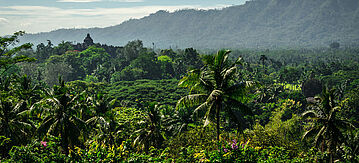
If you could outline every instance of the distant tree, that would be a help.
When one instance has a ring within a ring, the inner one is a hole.
[[[173,66],[172,58],[170,58],[170,57],[166,55],[163,55],[158,57],[158,60],[161,66],[162,76],[162,78],[173,78],[175,74]]]
[[[56,84],[59,84],[58,81],[59,76],[64,77],[62,78],[66,81],[70,81],[69,80],[72,75],[73,71],[72,66],[64,62],[58,62],[56,63],[46,63],[45,66],[44,79],[46,83],[50,86],[52,86]]]
[[[121,72],[117,72],[113,74],[112,73],[111,80],[112,82],[116,82],[121,80],[130,81],[137,80],[143,78],[146,74],[146,72],[139,68],[135,67],[132,67],[131,65],[124,68]]]
[[[261,63],[262,61],[262,65],[264,72],[265,74],[266,72],[266,70],[264,64],[267,59],[268,61],[268,59],[265,55],[261,55],[260,58]]]
[[[281,70],[280,71],[280,80],[283,82],[293,83],[299,80],[301,76],[302,72],[301,74],[301,69],[300,69],[296,67],[286,67]]]
[[[183,51],[180,51],[178,57],[174,58],[173,65],[176,75],[177,79],[178,78],[185,74],[188,70],[193,69],[198,69],[202,67],[203,65],[200,55],[195,49],[191,48],[188,48]]]
[[[101,65],[108,68],[110,65],[110,55],[102,48],[98,48],[94,46],[90,46],[85,50],[81,52],[78,54],[81,59],[82,67],[84,70],[86,74],[90,74],[94,71],[93,70],[97,69],[98,66]]]
[[[302,91],[304,96],[307,97],[313,97],[321,93],[323,85],[322,84],[318,79],[312,78],[308,80],[303,83],[302,84]]]
[[[264,55],[261,55],[259,60],[262,62],[262,65],[264,69],[264,62],[269,59]]]
[[[59,45],[53,48],[53,53],[57,55],[61,55],[66,53],[66,52],[70,50],[74,50],[73,46],[70,41],[69,43],[68,41],[66,42],[63,41],[59,44],[57,44]]]
[[[121,52],[121,53],[124,57],[128,63],[137,58],[141,53],[141,52],[145,50],[143,46],[143,44],[141,40],[134,40],[129,42],[124,46],[122,51]]]
[[[18,37],[23,35],[25,33],[22,31],[21,31],[14,33],[12,36],[8,37],[0,37],[0,70],[2,71],[0,75],[2,75],[12,66],[16,63],[22,62],[26,62],[35,61],[35,59],[24,55],[18,55],[18,54],[21,50],[30,49],[31,49],[32,45],[33,44],[28,43],[21,45],[17,47],[10,47],[13,46],[20,41],[19,40]]]
[[[137,58],[130,63],[131,67],[140,69],[144,71],[144,76],[142,76],[142,78],[151,79],[160,79],[162,74],[161,65],[159,62],[157,56],[156,58],[156,53],[152,52],[146,52],[148,53],[142,52]]]
[[[164,49],[163,51],[162,49],[159,55],[161,56],[166,55],[164,56],[169,56],[171,58],[175,58],[177,54],[176,55],[176,51],[175,53],[172,49]]]
[[[39,62],[42,62],[48,58],[53,55],[53,47],[52,47],[53,45],[50,40],[46,40],[48,41],[47,45],[46,45],[42,43],[38,44],[36,49],[36,53],[34,54],[36,54],[35,58],[37,58]]]
[[[341,44],[337,42],[333,42],[328,46],[332,49],[339,49],[340,45]]]
[[[198,51],[192,48],[186,48],[182,56],[181,57],[182,61],[183,59],[184,64],[188,66],[187,69],[189,68],[192,69],[197,69],[202,67],[203,65],[203,63],[200,56],[201,55],[197,52]]]

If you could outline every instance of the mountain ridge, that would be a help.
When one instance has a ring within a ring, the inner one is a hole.
[[[153,42],[156,47],[163,48],[177,47],[182,48],[188,47],[203,48],[269,48],[302,47],[321,47],[329,45],[333,41],[339,42],[343,45],[356,45],[359,40],[359,1],[355,0],[315,0],[311,1],[307,0],[253,0],[241,5],[227,7],[222,9],[202,10],[187,9],[174,12],[169,12],[161,10],[140,19],[134,19],[128,20],[118,25],[102,28],[76,29],[61,29],[49,32],[34,34],[27,34],[20,40],[23,42],[31,42],[35,44],[49,40],[56,44],[62,41],[70,41],[81,42],[88,32],[90,33],[95,42],[114,45],[124,45],[129,41],[139,39],[143,41],[146,46],[152,46]]]

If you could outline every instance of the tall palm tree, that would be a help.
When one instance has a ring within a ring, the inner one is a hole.
[[[60,79],[60,85],[58,86],[55,85],[53,89],[47,92],[48,97],[39,102],[34,105],[31,110],[33,110],[39,107],[47,107],[48,111],[45,115],[41,124],[38,128],[37,132],[41,138],[42,137],[47,134],[51,134],[55,136],[60,136],[61,140],[61,144],[65,154],[69,154],[69,147],[73,145],[81,145],[79,138],[81,136],[82,130],[85,128],[86,124],[84,121],[76,117],[77,111],[74,106],[77,96],[71,95],[68,87],[66,86],[64,81]]]
[[[305,138],[310,135],[315,134],[314,143],[315,146],[320,148],[322,152],[326,147],[330,157],[329,162],[333,162],[333,158],[337,148],[344,139],[342,132],[350,128],[350,127],[354,127],[348,120],[340,118],[337,114],[340,110],[340,107],[336,105],[335,96],[335,89],[328,90],[324,87],[322,94],[317,98],[319,102],[314,108],[303,113],[303,117],[307,117],[310,119],[311,123],[309,130],[304,133],[303,138]]]
[[[184,106],[192,106],[196,105],[197,107],[194,111],[195,114],[200,113],[204,110],[204,120],[205,118],[204,126],[208,125],[211,120],[216,119],[217,127],[217,140],[219,140],[220,130],[220,112],[223,110],[229,113],[233,119],[237,120],[241,117],[236,110],[241,111],[242,115],[250,112],[250,109],[241,101],[244,101],[247,88],[252,84],[249,82],[239,82],[240,77],[236,67],[242,63],[242,62],[240,57],[233,62],[228,57],[230,50],[221,50],[212,56],[204,56],[204,66],[199,70],[194,70],[192,71],[180,81],[179,85],[182,86],[191,88],[191,92],[196,90],[196,94],[191,94],[181,98],[177,103],[177,108]],[[216,118],[212,118],[214,114]]]

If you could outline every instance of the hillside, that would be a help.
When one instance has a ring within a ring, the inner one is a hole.
[[[62,29],[46,33],[30,34],[26,35],[22,40],[24,42],[31,42],[35,44],[49,40],[56,44],[63,40],[81,42],[86,34],[90,32],[95,42],[117,45],[123,45],[132,40],[138,39],[142,40],[146,46],[151,46],[154,42],[156,47],[161,48],[177,47],[182,48],[186,47],[205,48],[241,47],[250,48],[318,47],[326,46],[333,41],[337,41],[344,45],[350,45],[357,44],[359,40],[359,1],[355,0],[252,0],[242,5],[229,7],[219,10],[182,10],[171,13],[164,11],[159,11],[141,19],[134,19],[126,21],[119,25],[103,28],[79,29]]]

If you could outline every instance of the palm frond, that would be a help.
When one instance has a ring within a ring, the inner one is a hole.
[[[53,119],[53,118],[49,116],[47,117],[43,120],[43,122],[36,131],[37,134],[42,135],[47,133],[51,125],[54,123],[55,119]]]
[[[196,105],[206,100],[207,96],[206,94],[191,94],[193,95],[188,95],[183,97],[179,100],[178,101],[176,105],[176,109],[177,109],[184,106],[189,107]]]
[[[239,101],[235,99],[229,98],[228,97],[228,102],[226,103],[226,107],[224,108],[229,108],[227,109],[231,110],[235,108],[240,109],[238,110],[241,115],[253,115],[252,109],[246,105]]]
[[[321,137],[325,136],[323,134],[327,128],[325,127],[327,126],[323,126],[319,131],[316,136],[314,140],[314,144],[316,144],[316,146],[319,141],[320,138],[321,140]]]
[[[319,116],[317,112],[313,110],[307,110],[309,111],[304,111],[306,112],[302,113],[302,117],[305,118],[310,117],[314,117],[318,118]]]
[[[208,95],[210,96],[208,96],[206,101],[209,103],[211,103],[211,102],[216,100],[222,96],[224,92],[220,90],[214,90]]]

